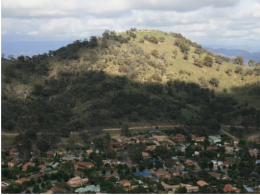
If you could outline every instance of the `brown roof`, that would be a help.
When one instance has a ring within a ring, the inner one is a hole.
[[[73,165],[86,166],[94,166],[94,164],[90,162],[77,162]]]
[[[18,182],[22,183],[28,180],[28,179],[24,177],[22,178],[21,178],[15,181],[16,182]]]
[[[171,174],[167,171],[158,171],[154,173],[157,175],[167,175]]]
[[[198,183],[197,184],[202,187],[206,185],[208,185],[208,183],[204,182],[206,181],[200,180],[196,182]]]
[[[35,179],[39,178],[43,176],[40,172],[39,174],[35,174],[30,176],[29,178],[31,179]]]
[[[119,177],[119,175],[117,174],[112,174],[103,176],[104,177],[107,179],[111,177]]]
[[[128,180],[122,180],[120,181],[124,184],[125,183],[130,183],[130,181]]]
[[[240,192],[240,189],[234,188],[233,187],[231,184],[226,184],[224,188],[223,189],[224,192],[230,192],[231,191]]]
[[[51,151],[47,151],[49,152],[46,152],[46,154],[53,154],[55,153]]]
[[[220,174],[215,172],[208,172],[209,175],[213,177],[218,178],[220,177]]]
[[[238,138],[234,138],[233,136],[232,140],[235,141],[239,141],[239,139]]]
[[[223,165],[230,165],[228,166],[235,164],[232,162],[225,161],[224,160]]]
[[[35,166],[35,163],[31,162],[28,162],[24,164],[22,168],[23,169],[27,170],[27,167],[30,166]]]

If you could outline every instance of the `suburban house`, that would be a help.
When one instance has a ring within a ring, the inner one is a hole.
[[[92,152],[93,154],[93,150],[91,149],[87,150],[86,149],[86,153],[88,157]]]
[[[152,151],[157,147],[153,146],[147,146],[146,149],[146,151],[150,150],[148,151]]]
[[[135,176],[144,177],[152,178],[152,175],[150,173],[144,172],[138,172],[134,173]]]
[[[51,158],[55,156],[55,152],[49,151],[47,153],[46,151],[46,156],[49,158]]]
[[[225,153],[233,153],[234,151],[234,147],[229,146],[225,146]]]
[[[186,137],[185,136],[181,134],[177,134],[176,136],[172,136],[172,140],[177,141],[182,141],[186,140]]]
[[[223,162],[223,166],[227,167],[227,168],[233,165],[235,163],[231,162],[225,161]]]
[[[192,145],[190,146],[196,150],[204,150],[204,146],[202,145]]]
[[[139,138],[139,141],[142,143],[152,142],[154,140],[150,138]]]
[[[30,162],[25,163],[22,167],[22,171],[27,171],[27,167],[29,166],[33,166],[34,168],[35,164],[36,163]]]
[[[171,177],[169,172],[167,171],[158,171],[154,173],[158,178],[170,178]]]
[[[24,182],[28,180],[29,179],[24,177],[22,178],[21,178],[15,181],[15,183],[23,184]]]
[[[13,161],[8,162],[8,167],[11,168],[9,167],[19,166],[21,163],[20,162],[16,160],[11,160]]]
[[[152,137],[157,141],[159,142],[166,141],[168,139],[167,136],[163,135],[153,135]]]
[[[58,172],[58,170],[54,170],[50,168],[45,168],[43,169],[42,169],[39,171],[43,174],[47,174],[56,173]]]
[[[185,152],[185,148],[187,147],[184,146],[175,146],[175,150],[183,152]]]
[[[197,191],[199,191],[199,187],[197,186],[193,186],[186,184],[181,184],[183,183],[179,184],[183,187],[185,187],[187,189],[187,193],[199,192]]]
[[[203,142],[205,139],[205,137],[199,137],[192,135],[192,141],[199,142]]]
[[[103,176],[106,180],[110,179],[111,177],[115,177],[118,181],[120,179],[118,174],[113,173],[115,174],[110,174]]]
[[[94,164],[90,162],[76,162],[74,165],[74,167],[76,170],[79,169],[91,168],[94,167]]]
[[[42,178],[44,176],[40,173],[32,175],[31,176],[27,178],[29,179],[35,179],[35,180],[39,178]]]
[[[250,156],[253,157],[257,158],[258,152],[258,150],[256,149],[249,149]]]
[[[13,153],[17,153],[18,152],[18,148],[17,145],[1,145],[1,151],[9,151],[9,154],[12,155]]]
[[[124,147],[125,143],[123,142],[111,142],[110,145],[111,148],[118,147]]]
[[[206,186],[204,185],[209,185],[209,184],[202,180],[198,180],[200,181],[197,181],[197,185],[201,187]]]
[[[100,192],[100,185],[95,185],[97,186],[93,185],[89,185],[83,188],[84,187],[82,187],[75,190],[76,193],[82,194],[86,194],[88,192],[96,192],[94,193]]]
[[[223,161],[211,160],[212,164],[213,162],[214,169],[218,168],[218,166],[223,166]]]
[[[146,152],[142,152],[142,155],[143,159],[146,159],[150,157],[150,154]]]
[[[230,184],[226,184],[224,188],[223,189],[224,192],[227,193],[231,193],[229,192],[233,191],[237,193],[240,193],[240,189],[238,189],[235,187],[234,187]]]
[[[215,172],[208,172],[208,174],[212,177],[216,178],[218,181],[220,178],[220,174]]]
[[[207,150],[206,148],[207,151],[217,150],[219,148],[216,146],[207,146]]]
[[[131,182],[128,180],[122,180],[118,183],[121,183],[124,187],[131,186]]]
[[[232,141],[233,145],[237,145],[239,143],[239,139],[238,138],[234,138],[233,136]]]
[[[216,143],[221,142],[221,138],[216,136],[208,136],[208,138],[210,142],[215,144]]]
[[[73,177],[75,178],[71,178],[68,182],[65,182],[71,187],[76,187],[81,186],[85,184],[89,181],[88,178],[84,178],[82,179],[79,177]]]

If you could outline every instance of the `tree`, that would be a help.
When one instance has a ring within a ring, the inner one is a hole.
[[[233,59],[234,63],[240,65],[244,65],[244,60],[242,56],[237,56],[237,57]]]
[[[135,173],[136,171],[136,167],[132,166],[131,170],[132,168],[132,173]]]
[[[215,86],[216,87],[218,87],[219,81],[216,77],[212,77],[209,81],[209,83]]]
[[[93,140],[94,144],[96,148],[106,150],[104,149],[108,148],[109,145],[109,141],[107,139],[103,138],[97,138]]]
[[[204,65],[208,67],[212,67],[212,66],[214,62],[212,58],[213,57],[211,57],[208,55],[204,57],[203,64]]]
[[[98,46],[98,44],[97,37],[95,36],[91,36],[89,44],[91,48],[92,46],[92,48]]]
[[[82,132],[81,134],[80,132],[80,138],[85,142],[83,143],[88,143],[89,136],[86,132]]]
[[[18,145],[18,149],[20,158],[21,158],[25,161],[28,161],[31,157],[31,151],[32,145],[30,139],[23,134],[20,134],[18,135],[14,138],[13,143]]]
[[[37,138],[36,131],[32,130],[28,130],[25,132],[25,136],[32,140],[36,140]]]
[[[255,61],[253,60],[249,60],[248,62],[248,66],[253,67],[255,65]]]
[[[38,141],[37,141],[36,145],[39,150],[40,150],[41,154],[41,155],[49,149],[49,144],[47,143],[48,142],[42,139]]]
[[[121,128],[122,135],[123,134],[127,136],[129,135],[129,128],[127,124],[123,124]]]
[[[35,194],[39,193],[40,190],[39,185],[35,185],[33,188],[33,193]]]
[[[140,164],[138,168],[140,172],[142,172],[146,169],[145,168],[144,164]]]

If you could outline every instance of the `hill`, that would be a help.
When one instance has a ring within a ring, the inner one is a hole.
[[[220,124],[234,125],[243,123],[249,132],[251,126],[259,126],[259,110],[260,106],[259,97],[258,69],[232,64],[230,59],[219,55],[215,55],[177,33],[167,33],[159,31],[138,31],[132,29],[126,32],[118,33],[106,30],[101,38],[92,36],[90,40],[76,41],[55,51],[31,57],[19,56],[16,62],[2,59],[2,129],[8,131],[32,129],[38,131],[50,131],[66,137],[70,131],[91,130],[99,130],[104,127],[121,127],[126,124],[130,126],[167,124],[181,124],[193,126],[199,126],[202,133],[214,133],[220,129]],[[239,58],[236,63],[240,63]]]

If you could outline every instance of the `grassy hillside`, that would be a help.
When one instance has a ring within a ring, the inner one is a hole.
[[[252,67],[243,67],[243,71],[236,73],[237,65],[233,64],[231,60],[220,56],[216,56],[178,34],[168,34],[160,31],[140,32],[129,31],[122,33],[105,32],[100,38],[93,37],[88,41],[77,41],[48,54],[35,56],[31,59],[25,60],[21,58],[14,62],[2,58],[2,112],[3,130],[33,129],[38,130],[54,130],[60,133],[84,129],[92,129],[104,127],[120,127],[124,124],[132,125],[161,124],[176,124],[201,125],[213,129],[219,124],[241,123],[246,120],[241,110],[249,111],[252,121],[249,125],[257,125],[258,115],[260,106],[259,95],[259,85],[257,81],[257,73]],[[178,40],[183,41],[184,45],[189,48],[189,52],[182,52],[180,47],[175,46]],[[203,64],[206,56],[212,59],[211,67]],[[216,78],[219,82],[217,87],[209,82],[211,78]],[[150,36],[162,41],[156,44],[149,41]],[[193,65],[195,60],[201,60],[201,67]],[[157,50],[158,56],[154,57],[150,52]],[[227,75],[227,70],[232,70],[232,75]],[[221,64],[215,63],[221,58]],[[194,52],[199,50],[200,54]]]

